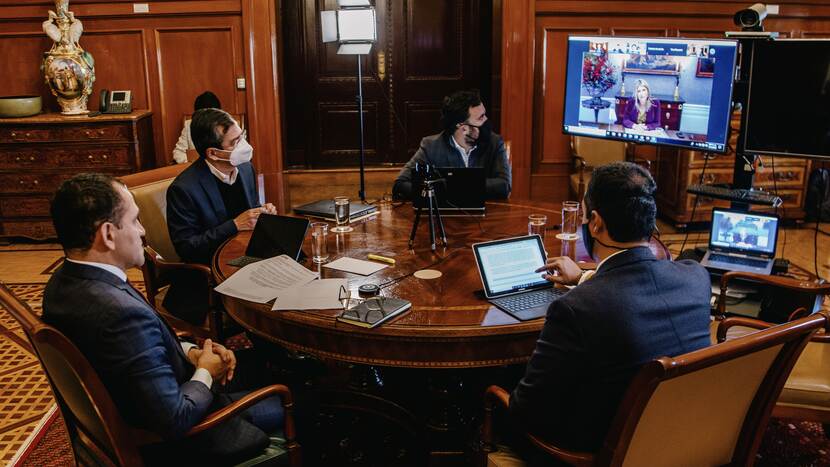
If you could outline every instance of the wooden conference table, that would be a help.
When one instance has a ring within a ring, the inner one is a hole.
[[[521,322],[493,306],[476,293],[482,286],[471,248],[472,243],[527,234],[528,214],[537,213],[548,215],[548,229],[544,244],[549,255],[559,255],[562,245],[551,226],[561,223],[560,206],[556,204],[510,200],[487,203],[487,217],[443,217],[449,245],[432,253],[429,243],[429,229],[425,212],[422,216],[413,250],[407,247],[414,216],[412,205],[380,205],[377,216],[352,224],[354,232],[328,235],[329,261],[345,256],[365,260],[370,253],[396,258],[396,264],[367,277],[320,267],[307,259],[304,265],[321,273],[322,278],[348,278],[354,297],[359,286],[366,283],[387,284],[381,291],[386,296],[403,298],[412,302],[412,308],[396,319],[371,330],[336,321],[336,317],[343,310],[296,311],[272,311],[270,306],[223,295],[225,308],[232,318],[249,330],[281,345],[326,359],[380,366],[419,368],[452,368],[496,366],[524,362],[531,355],[543,323],[543,319]],[[239,269],[227,264],[229,260],[243,255],[251,232],[241,232],[222,246],[214,257],[213,270],[219,283]],[[424,269],[433,269],[442,272],[440,279],[417,279],[412,273]],[[304,251],[311,252],[310,238],[306,238]],[[565,248],[572,248],[582,242],[572,242]]]

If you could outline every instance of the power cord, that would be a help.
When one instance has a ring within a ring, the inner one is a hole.
[[[702,185],[707,167],[709,158],[707,153],[704,152],[704,163],[703,168],[699,177],[698,184]],[[689,222],[691,225],[694,221],[696,210],[699,203],[699,195],[695,194],[695,200]],[[690,228],[687,224],[686,232],[681,247],[679,254],[682,254],[689,237]]]

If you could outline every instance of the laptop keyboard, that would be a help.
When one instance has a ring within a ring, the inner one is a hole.
[[[710,254],[709,259],[710,261],[714,261],[742,265],[759,268],[766,267],[769,263],[768,261],[764,261],[747,258],[735,257],[726,255],[716,254]]]
[[[548,288],[537,291],[522,293],[494,299],[491,300],[492,303],[522,320],[532,319],[537,317],[544,316],[546,309],[534,310],[536,308],[548,304],[564,294],[566,290],[555,288]]]

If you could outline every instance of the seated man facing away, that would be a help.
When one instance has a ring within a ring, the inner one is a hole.
[[[250,162],[254,150],[247,142],[241,129],[231,116],[223,110],[208,108],[195,112],[191,124],[191,134],[199,159],[177,176],[167,191],[167,218],[169,234],[176,252],[183,261],[208,265],[219,246],[239,231],[253,229],[261,212],[276,214],[276,210],[272,204],[259,205],[253,167]],[[164,300],[164,307],[173,314],[194,324],[203,324],[207,315],[209,291],[202,276],[188,271],[177,271]]]
[[[124,420],[131,425],[147,429],[163,437],[166,442],[152,447],[151,452],[169,460],[179,455],[193,462],[202,457],[214,463],[231,463],[260,452],[270,443],[266,434],[282,427],[283,411],[278,397],[264,400],[223,424],[194,437],[179,439],[210,412],[244,396],[245,392],[222,394],[212,392],[212,386],[225,385],[233,381],[237,363],[235,353],[207,339],[201,348],[193,344],[181,342],[140,293],[127,282],[126,270],[143,265],[144,259],[141,237],[145,232],[138,218],[138,208],[127,188],[117,180],[102,174],[80,174],[61,184],[52,203],[51,212],[58,239],[66,255],[65,263],[51,276],[44,293],[42,319],[66,335],[87,358],[102,380]]]
[[[436,167],[484,167],[486,175],[486,197],[492,199],[507,198],[511,190],[511,169],[507,159],[504,142],[501,136],[492,132],[478,90],[458,91],[450,96],[444,98],[441,118],[443,132],[423,138],[418,150],[402,169],[393,185],[393,194],[396,199],[412,199],[413,193],[412,181],[415,168],[417,163],[427,163]]]
[[[596,168],[584,195],[582,237],[586,250],[599,263],[596,272],[590,276],[568,257],[551,258],[539,272],[547,270],[543,276],[552,282],[577,286],[550,305],[543,328],[523,377],[511,395],[509,413],[512,423],[568,449],[594,451],[599,449],[630,381],[641,365],[661,356],[677,356],[709,345],[710,281],[707,271],[695,261],[657,260],[647,245],[655,227],[656,207],[654,196],[656,185],[649,172],[634,163],[618,162]]]

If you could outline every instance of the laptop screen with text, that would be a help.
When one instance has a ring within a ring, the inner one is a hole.
[[[720,249],[729,251],[751,253],[770,257],[774,256],[777,235],[778,217],[754,213],[720,210],[714,209],[710,234],[710,248],[715,249]]]
[[[474,251],[487,297],[491,297],[495,295],[512,293],[551,285],[535,270],[544,266],[546,257],[540,237],[533,235],[477,244],[473,245]]]

